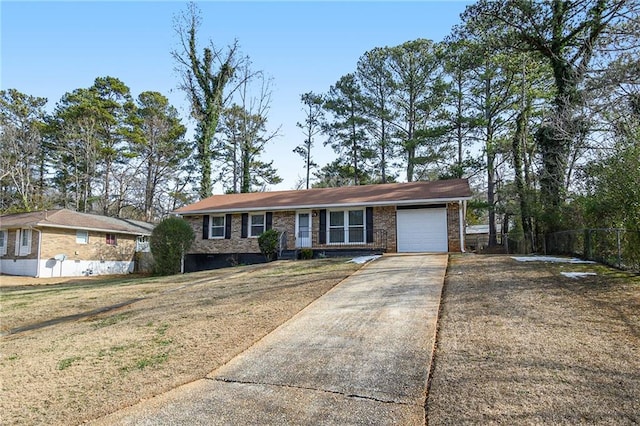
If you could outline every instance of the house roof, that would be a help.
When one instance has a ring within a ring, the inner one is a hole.
[[[78,230],[85,230],[136,235],[150,235],[153,229],[153,225],[146,222],[82,213],[66,209],[51,210],[26,213],[20,213],[0,216],[0,227],[4,229],[26,227],[24,228],[41,227],[64,228]]]
[[[453,179],[437,181],[383,184],[329,188],[318,188],[314,189],[218,195],[212,196],[190,205],[183,207],[175,212],[182,215],[205,213],[254,211],[265,210],[285,210],[311,208],[324,208],[358,206],[374,206],[424,204],[470,199],[472,194],[467,179]]]

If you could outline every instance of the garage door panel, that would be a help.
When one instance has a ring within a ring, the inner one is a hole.
[[[421,209],[397,210],[397,238],[398,252],[447,252],[448,248],[446,208],[439,208],[435,209]]]

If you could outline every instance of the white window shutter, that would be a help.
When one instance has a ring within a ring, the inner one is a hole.
[[[16,256],[20,255],[21,237],[21,229],[16,229],[15,251],[15,253]]]
[[[2,246],[0,246],[0,255],[5,256],[7,253],[8,240],[7,242],[8,235],[8,231],[6,230],[0,230],[0,232],[2,235]]]

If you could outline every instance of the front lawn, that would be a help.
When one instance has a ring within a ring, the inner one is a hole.
[[[340,258],[299,262],[275,262],[270,264],[231,268],[162,278],[137,278],[127,277],[85,280],[46,285],[4,285],[0,289],[0,325],[5,335],[0,338],[0,409],[3,424],[80,424],[181,385],[204,377],[277,327],[361,266]],[[132,303],[95,315],[85,313],[123,302]],[[31,325],[36,329],[6,335],[7,332]]]
[[[434,368],[427,400],[427,417],[429,425],[452,424],[635,424],[640,423],[640,277],[601,266],[535,262],[519,263],[507,256],[456,255],[451,258],[443,294]],[[562,272],[596,273],[575,278],[564,276]]]

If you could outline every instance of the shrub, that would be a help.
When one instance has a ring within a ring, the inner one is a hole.
[[[154,272],[159,275],[167,275],[176,274],[181,272],[181,262],[184,253],[191,245],[195,237],[192,227],[184,219],[176,217],[169,217],[155,227],[150,238],[150,245],[151,251],[154,257]]]
[[[304,248],[306,249],[302,249],[300,253],[301,257],[301,259],[306,260],[312,259],[314,253],[312,249]]]
[[[273,229],[269,229],[260,235],[258,239],[259,247],[261,252],[264,256],[267,262],[273,260],[278,249],[279,239],[279,233]]]

